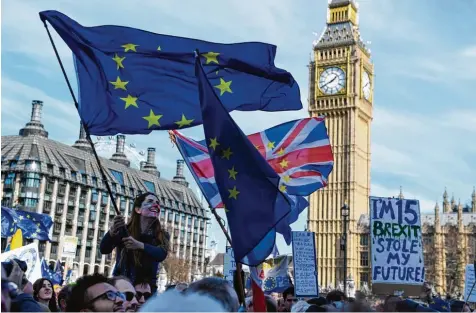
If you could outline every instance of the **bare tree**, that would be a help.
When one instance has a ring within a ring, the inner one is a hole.
[[[163,264],[166,271],[167,275],[168,284],[174,284],[180,282],[186,282],[186,283],[190,282],[190,273],[191,265],[190,261],[178,258],[174,255],[169,254]]]

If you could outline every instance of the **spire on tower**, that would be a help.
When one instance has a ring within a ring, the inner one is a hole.
[[[403,190],[401,185],[400,188],[400,192],[398,197],[400,200],[404,199]]]
[[[473,187],[472,198],[471,205],[471,209],[472,213],[476,213],[476,187]]]

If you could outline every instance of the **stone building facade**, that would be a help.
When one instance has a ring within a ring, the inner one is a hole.
[[[20,131],[18,136],[1,136],[1,151],[2,164],[1,179],[1,194],[2,206],[15,207],[34,212],[48,214],[53,218],[52,242],[39,242],[40,256],[51,262],[58,260],[64,261],[62,245],[65,236],[73,236],[79,238],[75,258],[67,263],[76,275],[98,272],[110,274],[114,266],[115,258],[113,254],[103,256],[99,250],[99,244],[103,236],[108,230],[115,213],[113,206],[85,133],[81,127],[79,138],[72,146],[49,139],[48,134],[41,122],[42,102],[34,100],[32,106],[31,120]],[[117,135],[116,153],[109,159],[101,158],[101,162],[113,191],[115,201],[122,214],[127,217],[133,209],[133,201],[136,196],[147,191],[155,193],[161,202],[160,222],[171,235],[171,250],[177,257],[189,259],[191,265],[190,272],[191,276],[204,271],[208,218],[207,213],[189,187],[183,174],[184,160],[178,160],[176,175],[172,180],[162,179],[155,163],[155,148],[148,148],[147,162],[139,169],[132,169],[124,151],[125,136]],[[6,240],[2,240],[2,246],[6,245]]]

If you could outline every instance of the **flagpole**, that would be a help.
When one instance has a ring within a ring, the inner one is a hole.
[[[53,48],[57,59],[62,71],[64,77],[78,113],[82,125],[85,131],[87,141],[88,141],[91,146],[93,153],[98,164],[99,169],[103,180],[106,186],[106,188],[111,198],[113,205],[115,211],[117,215],[122,215],[117,205],[114,197],[108,180],[104,170],[101,164],[101,162],[91,138],[89,131],[87,126],[81,118],[79,111],[79,105],[74,94],[73,90],[65,70],[63,64],[56,47],[47,25],[46,20],[43,20],[44,25]]]

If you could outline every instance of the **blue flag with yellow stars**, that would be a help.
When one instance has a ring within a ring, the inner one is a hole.
[[[261,155],[234,121],[229,114],[214,91],[201,64],[200,58],[196,57],[196,73],[198,81],[204,131],[208,149],[213,166],[215,179],[225,208],[235,259],[244,264],[255,266],[263,262],[270,254],[274,248],[277,224],[289,214],[292,204],[289,198],[279,190],[279,176]]]
[[[17,229],[21,229],[23,234],[23,238],[30,239],[46,240],[51,241],[50,233],[53,223],[52,219],[49,215],[36,213],[3,207],[1,209],[1,237],[8,237],[13,235]]]
[[[39,16],[44,22],[48,21],[73,52],[78,80],[79,94],[79,115],[92,135],[138,134],[148,134],[153,130],[186,128],[202,123],[196,78],[194,74],[194,52],[197,48],[202,52],[201,56],[207,76],[212,85],[212,89],[218,96],[228,111],[236,110],[247,111],[259,110],[272,111],[298,110],[302,108],[299,87],[291,74],[274,66],[276,46],[256,42],[229,44],[221,44],[186,38],[157,34],[132,28],[117,26],[84,27],[60,12],[54,11],[42,11]]]

